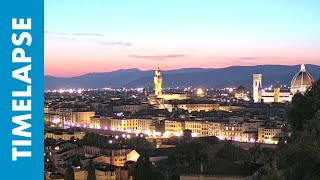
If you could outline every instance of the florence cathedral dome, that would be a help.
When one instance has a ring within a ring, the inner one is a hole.
[[[304,64],[302,64],[301,67],[300,71],[294,76],[291,82],[291,93],[294,94],[299,92],[304,93],[307,89],[307,88],[311,86],[314,81],[313,77],[306,71],[306,68]]]

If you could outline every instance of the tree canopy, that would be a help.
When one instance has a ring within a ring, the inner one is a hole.
[[[140,136],[126,139],[123,141],[123,145],[125,145],[130,148],[135,149],[139,149],[137,150],[144,149],[149,149],[154,148],[154,147],[153,143],[149,142],[145,137],[138,137]]]
[[[305,94],[303,94],[299,93],[294,96],[292,100],[292,106],[290,110],[289,111],[289,115],[288,117],[289,123],[292,129],[292,133],[295,135],[303,130],[304,125],[308,123],[308,121],[312,119],[320,108],[320,78],[318,81],[314,82],[312,86],[307,90]]]
[[[149,159],[149,157],[142,156],[141,155],[137,161],[136,165],[134,169],[134,180],[152,180],[153,175],[152,174],[152,165]]]
[[[229,141],[228,143],[227,142],[223,147],[223,148],[218,151],[216,156],[219,158],[224,159],[231,161],[247,160],[248,158],[248,152],[240,147],[232,145]]]
[[[278,167],[283,173],[284,179],[320,179],[320,110],[320,79],[309,88],[305,94],[298,94],[294,96],[292,103],[292,107],[289,113],[289,123],[292,129],[292,135],[288,143],[283,146],[279,150],[277,154],[278,162]]]
[[[74,172],[72,167],[70,166],[72,165],[68,165],[68,166],[66,170],[65,176],[65,180],[75,180]]]
[[[87,168],[88,173],[87,180],[96,180],[95,169],[92,159],[91,159]]]

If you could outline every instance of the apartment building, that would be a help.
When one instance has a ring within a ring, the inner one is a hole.
[[[283,137],[284,135],[281,128],[262,127],[261,127],[259,127],[258,130],[258,142],[272,144],[277,144],[279,140],[279,137]]]

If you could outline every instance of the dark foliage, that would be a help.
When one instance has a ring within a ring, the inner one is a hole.
[[[69,165],[66,170],[65,176],[65,180],[75,180],[74,172],[71,166],[72,165]]]
[[[292,135],[290,139],[286,145],[282,145],[277,154],[278,162],[278,168],[283,171],[283,175],[285,179],[320,179],[320,110],[320,79],[313,84],[313,85],[304,95],[300,94],[295,95],[293,102],[293,106],[289,114],[289,122],[292,128]]]
[[[96,180],[95,169],[94,165],[93,164],[92,160],[91,159],[87,168],[88,173],[87,180]]]

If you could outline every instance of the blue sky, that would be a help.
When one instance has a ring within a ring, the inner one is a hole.
[[[223,67],[232,65],[279,64],[298,64],[302,61],[306,63],[320,64],[319,54],[320,50],[320,1],[276,0],[261,1],[255,0],[226,0],[222,1],[214,0],[193,1],[147,0],[126,1],[116,0],[45,0],[45,18],[46,68],[46,74],[63,74],[66,70],[57,67],[67,66],[66,61],[75,61],[89,65],[92,61],[100,66],[75,66],[73,71],[69,71],[65,76],[79,75],[87,72],[108,71],[124,68],[130,68],[151,69],[159,63],[165,69],[171,69],[187,67]],[[253,62],[254,57],[259,62]],[[191,62],[198,61],[196,65]],[[260,61],[264,57],[264,62]]]

